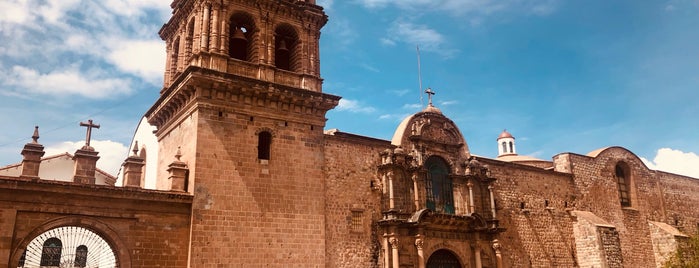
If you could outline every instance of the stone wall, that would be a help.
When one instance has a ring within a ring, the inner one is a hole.
[[[376,168],[380,163],[379,153],[391,146],[389,142],[342,133],[325,136],[325,148],[326,204],[327,236],[326,267],[377,267],[380,248],[379,241],[383,234],[378,234],[376,223],[382,218],[380,201],[381,191],[374,182],[378,181]],[[353,212],[357,215],[361,215],[361,228],[353,229],[352,222]]]
[[[572,186],[572,179],[569,174],[561,173],[518,164],[478,158],[477,159],[489,167],[492,177],[497,179],[493,188],[497,205],[497,210],[500,226],[506,229],[498,238],[502,244],[505,267],[571,267],[575,265],[575,246],[572,237],[572,221],[567,210],[575,204],[576,196]]]
[[[195,197],[193,206],[192,249],[191,267],[210,267],[243,264],[247,267],[325,267],[325,186],[322,168],[323,158],[322,127],[318,127],[318,122],[307,119],[296,113],[288,113],[285,118],[271,110],[245,111],[243,107],[253,108],[260,104],[253,101],[249,106],[231,107],[222,103],[216,105],[200,104],[197,112],[196,153],[196,166],[189,165],[196,172],[193,191]],[[258,159],[258,134],[265,130],[272,134],[270,160]]]
[[[130,188],[117,188],[109,186],[87,185],[80,185],[64,182],[37,181],[3,178],[0,182],[0,257],[0,267],[15,267],[24,249],[33,238],[46,231],[57,227],[76,226],[87,228],[98,234],[114,247],[120,267],[186,267],[188,258],[190,213],[192,197],[188,195]]]

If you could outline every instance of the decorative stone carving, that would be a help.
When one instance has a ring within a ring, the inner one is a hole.
[[[420,238],[416,238],[415,243],[415,245],[418,250],[422,250],[424,245],[424,240]]]
[[[399,243],[398,245],[399,241],[397,238],[393,237],[392,236],[389,240],[389,244],[390,244],[392,249],[398,249]]]

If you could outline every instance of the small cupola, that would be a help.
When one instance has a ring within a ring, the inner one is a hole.
[[[499,136],[497,139],[498,149],[498,153],[499,151],[498,157],[508,155],[516,155],[515,140],[511,133],[510,134],[507,130],[503,130],[503,131]]]

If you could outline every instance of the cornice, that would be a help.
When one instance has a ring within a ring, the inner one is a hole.
[[[205,104],[208,108],[218,106],[223,109],[235,111],[246,111],[252,109],[261,109],[325,121],[325,113],[339,104],[340,97],[328,94],[291,87],[236,75],[198,67],[190,66],[185,71],[173,85],[167,88],[146,114],[149,123],[156,126],[159,131],[171,124],[175,118],[190,112],[193,105]]]

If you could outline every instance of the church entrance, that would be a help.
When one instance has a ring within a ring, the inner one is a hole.
[[[459,261],[455,255],[449,251],[444,249],[442,249],[433,253],[429,258],[426,267],[429,268],[460,268],[462,267]]]

